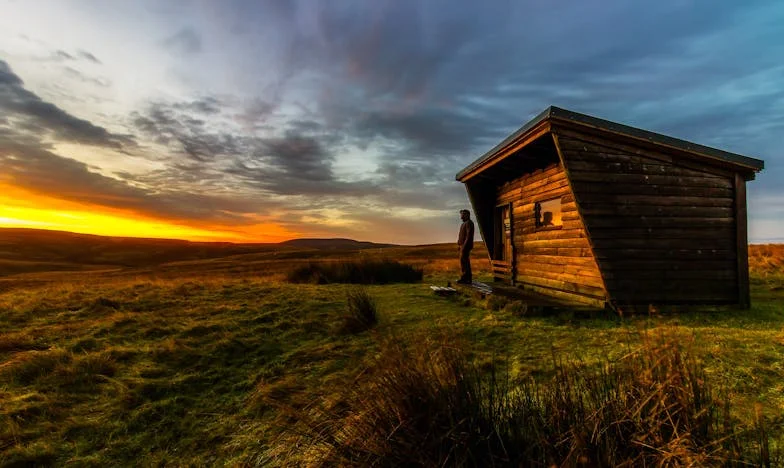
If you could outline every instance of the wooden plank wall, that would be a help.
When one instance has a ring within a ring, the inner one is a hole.
[[[565,173],[560,163],[554,163],[546,167],[525,175],[499,186],[496,205],[512,202],[513,224],[513,242],[515,253],[515,281],[525,288],[565,300],[603,307],[606,295],[603,282],[589,245],[586,233],[577,211],[574,197],[571,193]],[[563,225],[562,229],[538,230],[535,225],[534,208],[535,202],[551,199],[561,197]]]
[[[558,130],[558,141],[577,201],[611,300],[621,304],[736,303],[739,295],[736,237],[734,175],[659,153],[596,139],[590,136]]]

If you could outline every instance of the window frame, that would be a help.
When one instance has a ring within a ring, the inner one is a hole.
[[[562,217],[563,213],[561,210],[563,203],[563,196],[551,198],[539,200],[534,203],[534,216],[535,232],[541,231],[558,230],[563,229],[563,220],[561,217],[561,224],[556,225],[546,226],[540,224],[541,210],[541,204],[548,202],[558,200],[559,204],[559,210]]]

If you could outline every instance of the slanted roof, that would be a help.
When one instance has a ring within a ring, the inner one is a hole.
[[[758,172],[764,168],[764,161],[757,159],[709,147],[661,134],[625,125],[556,107],[550,106],[496,146],[463,169],[456,176],[456,181],[465,181],[467,176],[496,158],[503,150],[517,142],[522,140],[545,122],[580,128],[586,128],[610,135],[626,137],[632,139],[645,141],[652,144],[689,153],[694,156],[707,160],[731,165],[745,172]]]

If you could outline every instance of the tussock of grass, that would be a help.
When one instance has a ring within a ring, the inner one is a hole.
[[[362,332],[372,328],[378,323],[378,313],[375,299],[364,289],[352,289],[347,292],[347,312],[344,318],[342,329],[343,332],[354,334]]]
[[[51,374],[59,367],[69,365],[72,359],[71,354],[62,349],[54,348],[49,350],[20,352],[15,354],[11,359],[0,365],[0,380],[23,385],[28,385],[38,380]]]
[[[89,309],[92,312],[103,312],[111,310],[117,310],[121,308],[121,304],[119,302],[103,297],[98,297],[90,304]]]
[[[0,354],[5,353],[11,353],[20,351],[37,350],[44,350],[50,348],[47,344],[36,341],[33,337],[25,333],[5,333],[0,335]]]
[[[487,309],[493,311],[498,311],[502,309],[507,305],[509,301],[506,297],[500,295],[494,294],[488,297],[486,305]]]
[[[784,290],[784,245],[780,244],[752,245],[749,252],[749,264],[752,275],[751,281],[754,283],[762,284],[770,291],[775,292]]]
[[[770,464],[767,446],[768,436],[758,428],[751,430],[738,426],[729,418],[729,403],[717,400],[699,365],[673,341],[649,340],[642,350],[593,372],[575,364],[556,363],[556,379],[546,383],[527,383],[513,387],[507,379],[498,379],[494,363],[487,378],[472,365],[451,338],[443,341],[418,340],[406,345],[397,339],[385,343],[376,366],[361,375],[359,385],[343,402],[284,413],[292,428],[281,436],[257,462],[261,464],[327,466],[711,466],[733,463]]]
[[[83,355],[77,358],[73,367],[74,373],[77,377],[77,381],[81,383],[94,383],[100,380],[100,376],[109,377],[114,375],[117,369],[116,363],[110,353],[103,352],[101,353],[92,353]]]
[[[80,387],[88,387],[100,380],[100,376],[112,376],[116,369],[114,361],[110,354],[104,353],[74,354],[58,347],[42,351],[28,351],[16,353],[8,360],[0,365],[0,380],[18,385],[28,385],[37,384],[51,388]]]
[[[503,307],[503,311],[517,317],[524,317],[529,314],[529,310],[528,305],[525,301],[516,300],[508,303]]]
[[[325,284],[332,283],[373,284],[408,283],[413,283],[421,281],[423,277],[423,271],[410,265],[387,259],[380,259],[364,258],[358,260],[348,261],[312,263],[296,268],[287,275],[288,282],[297,283]]]
[[[784,270],[784,244],[767,244],[763,245],[758,245],[750,246],[749,253],[749,264],[751,271],[757,274],[780,273]]]

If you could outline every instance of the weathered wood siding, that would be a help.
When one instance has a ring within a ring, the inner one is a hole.
[[[525,288],[570,301],[602,306],[606,295],[601,275],[592,254],[591,249],[563,168],[559,162],[525,175],[499,186],[495,206],[512,202],[512,211],[515,282]],[[542,230],[535,227],[534,208],[535,202],[551,199],[561,197],[563,227],[559,229]]]
[[[694,303],[735,303],[739,296],[736,235],[734,175],[712,168],[660,153],[571,133],[559,132],[557,138],[567,171],[610,298],[619,304]]]

